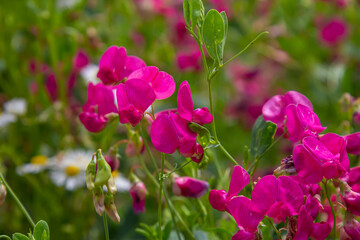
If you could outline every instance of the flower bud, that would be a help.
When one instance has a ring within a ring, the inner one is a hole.
[[[360,216],[360,193],[355,192],[351,190],[346,190],[343,198],[348,211],[349,211],[355,215]]]
[[[5,200],[7,193],[6,187],[3,185],[1,181],[0,182],[0,205],[2,205],[5,201]]]
[[[106,162],[110,165],[111,169],[112,172],[118,170],[120,163],[119,159],[119,155],[115,152],[113,153],[111,153],[105,156],[105,158]]]
[[[95,185],[95,179],[96,169],[96,165],[94,159],[94,155],[91,160],[86,169],[86,183],[87,187],[90,191],[94,189]]]
[[[279,167],[274,170],[274,175],[277,177],[284,175],[287,176],[291,175],[295,175],[296,174],[296,170],[294,164],[292,154],[291,156],[285,157],[285,158],[281,160],[281,163]]]
[[[133,208],[136,214],[137,214],[140,212],[145,212],[145,198],[148,192],[143,182],[135,182],[132,186],[129,191],[130,194],[133,199]]]
[[[95,186],[102,186],[106,184],[111,176],[111,169],[109,165],[105,160],[101,152],[101,149],[99,149],[96,153],[96,163],[97,169],[95,181]]]
[[[145,148],[143,140],[141,136],[139,136],[138,132],[132,131],[130,131],[129,134],[129,140],[125,150],[125,154],[130,157],[138,155],[144,152]]]
[[[214,189],[210,191],[209,196],[209,202],[211,206],[215,209],[219,211],[223,211],[227,210],[226,204],[228,203],[227,198],[227,192],[224,190],[216,190]]]
[[[108,190],[111,194],[115,194],[117,191],[117,190],[114,179],[112,173],[107,183],[106,182],[106,186]]]
[[[204,150],[202,146],[198,143],[197,142],[193,149],[194,152],[192,156],[191,155],[191,160],[197,163],[200,163],[204,155]]]
[[[97,187],[93,189],[93,201],[96,212],[101,216],[102,216],[105,210],[104,203],[104,195],[102,190],[101,187]]]
[[[120,223],[120,216],[118,214],[116,206],[114,202],[114,198],[112,194],[108,192],[105,195],[105,209],[107,214],[114,222],[119,223]]]
[[[189,177],[175,177],[172,186],[173,192],[175,195],[188,197],[191,198],[199,198],[201,197],[208,191],[209,187],[208,183],[205,181],[200,180]]]

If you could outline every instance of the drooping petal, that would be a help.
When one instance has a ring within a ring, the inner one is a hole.
[[[129,123],[134,127],[140,122],[143,116],[143,113],[141,112],[132,105],[130,105],[126,107],[121,109],[120,108],[118,113],[119,115],[119,119],[120,123],[124,124]]]
[[[183,81],[180,86],[178,91],[178,95],[177,99],[178,103],[178,112],[180,117],[187,120],[191,122],[193,117],[193,101],[192,99],[190,87],[187,81]]]
[[[303,179],[305,183],[317,183],[321,181],[323,177],[322,172],[321,164],[320,160],[316,158],[302,145],[297,145],[294,150],[293,153],[294,164],[297,171],[298,176],[299,176]],[[309,138],[311,137],[306,137]]]
[[[234,218],[236,222],[239,227],[239,229],[244,229],[247,231],[252,232],[256,232],[258,224],[259,224],[263,217],[263,215],[259,209],[258,209],[256,204],[255,204],[249,199],[245,197],[241,196],[233,198],[228,205],[228,209],[230,213]]]
[[[339,153],[340,153],[340,157],[339,159],[340,163],[345,170],[348,171],[349,167],[349,160],[346,151],[346,140],[342,137],[336,134],[332,133],[327,133],[320,138],[320,141],[326,146],[329,151],[335,155]]]
[[[302,124],[307,131],[307,129],[309,130],[313,133],[317,134],[321,132],[326,129],[326,127],[322,127],[321,124],[321,123],[317,115],[311,109],[304,105],[300,104],[297,105],[297,106],[300,119],[301,119]]]
[[[277,181],[276,177],[272,175],[268,175],[259,180],[255,186],[252,193],[252,198],[251,196],[252,201],[261,211],[264,215],[276,201],[277,199]]]
[[[237,196],[242,189],[250,182],[250,177],[246,170],[240,166],[238,165],[234,167],[234,168],[231,179],[228,194],[229,198],[231,198],[233,196]]]
[[[213,121],[213,117],[209,111],[208,108],[204,107],[203,108],[199,108],[194,110],[193,113],[192,118],[192,122],[194,122],[201,125],[205,124],[209,124]]]
[[[159,116],[158,116],[152,124],[150,136],[151,136],[151,140],[153,144],[156,149],[157,150],[164,153],[170,154],[174,153],[177,148],[179,144],[179,137],[176,129],[172,120],[168,114],[163,114]]]
[[[296,104],[301,104],[311,109],[312,111],[313,107],[313,106],[309,99],[307,97],[300,93],[295,91],[288,91],[284,96],[285,100],[287,104],[293,104],[298,105]]]

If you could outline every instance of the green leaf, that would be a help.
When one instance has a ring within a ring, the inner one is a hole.
[[[45,221],[41,220],[35,225],[34,230],[33,237],[34,235],[35,240],[46,240],[50,239],[50,233],[48,225]],[[45,235],[44,233],[45,231]]]
[[[249,150],[247,145],[245,145],[244,148],[244,152],[243,167],[245,169],[247,169],[249,161]]]
[[[163,233],[163,238],[164,240],[168,240],[171,232],[172,226],[172,221],[170,221],[164,226]]]
[[[11,240],[11,238],[5,235],[0,235],[0,239],[4,239]]]
[[[277,128],[276,124],[273,123],[269,121],[265,121],[262,115],[256,120],[256,121],[252,130],[251,138],[250,153],[252,157],[257,158],[263,154],[270,146],[273,142],[274,140],[274,136]]]
[[[221,14],[215,9],[211,9],[207,14],[205,18],[204,22],[202,26],[202,33],[205,45],[206,48],[209,54],[218,64],[222,64],[223,52],[222,44],[225,38],[225,23]]]
[[[197,133],[197,139],[201,146],[204,148],[209,145],[210,141],[210,133],[208,129],[196,123],[192,122],[190,122],[189,125],[190,130]]]
[[[19,233],[15,233],[12,235],[13,239],[14,240],[29,240],[29,239],[26,235]]]
[[[200,27],[204,17],[204,8],[203,4],[201,0],[184,0],[183,5],[183,12],[186,24],[189,28],[194,29],[198,24]]]
[[[226,14],[225,11],[223,11],[220,13],[223,19],[225,28],[225,35],[222,42],[221,47],[221,51],[223,54],[224,50],[225,44],[227,36],[228,28],[228,19]]]

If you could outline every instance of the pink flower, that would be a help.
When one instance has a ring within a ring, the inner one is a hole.
[[[75,71],[78,71],[85,67],[85,66],[89,64],[90,60],[87,54],[82,50],[78,50],[73,58],[72,63],[73,67]]]
[[[210,113],[208,109],[205,107],[198,109],[193,110],[193,102],[192,100],[190,87],[187,81],[183,81],[179,87],[177,101],[178,99],[178,113],[180,117],[189,121],[190,122],[194,122],[200,124],[200,125],[207,124],[211,123],[213,121],[213,117]]]
[[[199,198],[201,197],[208,191],[209,187],[208,183],[205,181],[200,180],[189,177],[175,177],[172,186],[173,193],[176,195],[181,196],[192,198]]]
[[[266,121],[270,121],[276,124],[277,124],[278,129],[283,129],[284,127],[284,123],[286,115],[286,107],[291,104],[301,104],[311,109],[312,111],[313,107],[309,99],[303,95],[295,91],[290,91],[283,95],[276,95],[274,96],[270,99],[263,105],[262,112],[263,116]]]
[[[201,68],[201,63],[200,65],[201,58],[201,54],[200,50],[196,50],[188,53],[184,52],[178,52],[177,57],[177,63],[178,67],[182,70],[192,70],[199,71]]]
[[[250,181],[250,177],[246,170],[242,168],[243,167],[236,165],[238,166],[235,166],[233,171],[228,193],[224,190],[216,190],[214,189],[210,191],[209,196],[209,201],[211,206],[215,209],[219,211],[228,211],[228,210],[227,206],[232,198],[236,197],[239,193]]]
[[[352,214],[347,212],[345,216],[345,220],[344,229],[346,234],[348,238],[345,239],[360,239],[360,223],[354,218]],[[343,238],[340,239],[343,240]]]
[[[317,115],[309,108],[301,104],[295,105],[291,104],[287,106],[285,111],[286,115],[286,127],[288,132],[286,137],[291,141],[296,142],[309,135],[313,135],[315,136],[327,128],[322,127],[319,119]]]
[[[304,203],[304,199],[302,191],[298,184],[289,176],[281,176],[278,178],[272,175],[268,175],[259,180],[259,181],[255,186],[252,193],[251,200],[259,209],[262,214],[267,216],[272,217],[275,223],[285,222],[287,216],[292,216],[297,215],[301,207]]]
[[[349,160],[346,151],[346,141],[344,138],[332,133],[327,133],[319,139],[316,137],[310,136],[306,137],[302,140],[302,144],[296,146],[293,153],[294,164],[298,174],[306,183],[317,183],[321,181],[324,176],[327,179],[342,177],[349,169]]]
[[[307,239],[310,237],[317,240],[324,240],[329,234],[331,230],[331,228],[329,224],[324,222],[318,223],[314,223],[312,218],[309,214],[305,206],[302,206],[299,213],[298,220],[298,226],[296,234],[294,238],[294,240],[300,240]]]
[[[235,197],[231,199],[227,206],[230,213],[235,220],[240,230],[232,237],[232,240],[241,240],[246,239],[251,240],[255,239],[255,234],[257,230],[258,225],[263,218],[263,214],[259,208],[249,199],[243,196],[238,196],[240,197]]]
[[[344,40],[347,34],[347,23],[343,20],[339,18],[334,18],[336,19],[332,19],[324,25],[320,31],[320,36],[322,41],[326,44],[332,46],[337,44],[343,40]]]
[[[58,86],[56,78],[54,74],[52,73],[51,73],[46,76],[45,85],[45,87],[49,96],[49,97],[53,102],[57,100],[58,98]]]
[[[174,80],[171,75],[165,72],[161,71],[156,67],[152,66],[148,66],[150,67],[144,67],[137,70],[133,72],[128,76],[127,80],[136,79],[140,79],[145,81],[149,83],[156,95],[156,99],[165,99],[169,97],[174,93],[175,89],[175,84]]]
[[[360,194],[360,167],[353,167],[355,168],[351,168],[347,175],[340,180],[346,181],[349,186],[350,186],[352,191],[359,192]]]
[[[360,154],[360,132],[356,132],[358,133],[354,133],[343,137],[347,140],[346,149],[348,153],[356,155]]]
[[[177,148],[182,156],[187,157],[191,157],[193,161],[198,163],[202,160],[198,158],[199,148],[196,142],[196,133],[191,131],[188,125],[188,121],[182,118],[177,114],[173,111],[168,110],[158,114],[155,120],[152,124],[150,134],[152,143],[157,150],[164,153],[170,154],[174,153]],[[203,151],[202,147],[200,146]]]
[[[106,85],[115,83],[121,81],[131,73],[137,69],[147,66],[146,65],[143,60],[137,57],[133,56],[127,56],[126,50],[124,47],[110,46],[105,52],[102,56],[99,62],[99,71],[97,75],[100,80]]]
[[[80,120],[88,131],[93,132],[98,132],[104,129],[106,125],[108,120],[106,116],[111,113],[117,113],[117,109],[115,105],[114,99],[114,95],[111,89],[104,85],[100,83],[96,85],[89,83],[88,90],[88,99],[87,103],[83,107],[83,112],[79,116]]]
[[[118,106],[119,121],[124,124],[129,123],[134,127],[138,124],[143,117],[144,113],[149,106],[154,102],[155,98],[155,93],[147,82],[143,80],[137,79],[127,80],[124,84],[119,84],[116,88],[116,94]]]
[[[350,190],[346,190],[344,195],[343,198],[344,201],[348,211],[354,214],[355,215],[360,216],[360,193],[356,192],[353,191],[349,189]]]
[[[133,208],[136,214],[137,214],[140,212],[145,212],[145,198],[148,192],[143,182],[137,182],[133,184],[129,191],[130,194],[133,200]]]

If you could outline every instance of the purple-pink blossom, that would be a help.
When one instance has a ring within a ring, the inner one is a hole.
[[[140,212],[145,212],[145,199],[148,192],[143,182],[135,182],[130,189],[129,192],[133,200],[133,207],[135,214],[138,214]]]
[[[118,107],[119,121],[124,124],[129,123],[134,127],[138,124],[143,117],[144,113],[149,106],[154,102],[156,96],[150,85],[146,81],[138,79],[131,79],[122,84],[117,85],[116,90],[116,94]]]
[[[89,83],[87,95],[88,95],[88,99],[86,103],[83,107],[83,110],[79,117],[80,120],[88,131],[93,132],[98,132],[104,129],[108,121],[107,115],[113,113],[117,113],[117,109],[115,105],[114,95],[111,88],[107,87],[100,83],[95,85],[91,83]]]
[[[229,187],[229,191],[227,192],[224,190],[216,190],[214,189],[210,191],[209,196],[209,201],[211,206],[215,209],[219,211],[228,211],[227,206],[231,199],[238,195],[241,190],[250,182],[250,177],[246,170],[244,169],[240,166],[235,166],[232,175]]]
[[[346,37],[348,30],[347,24],[343,19],[339,18],[335,18],[330,20],[320,29],[320,36],[322,41],[326,44],[331,46],[335,45],[339,43],[346,38]]]
[[[99,64],[99,71],[97,75],[98,77],[105,85],[112,84],[122,81],[126,77],[135,70],[146,66],[145,62],[139,58],[135,56],[127,56],[126,50],[124,47],[110,46],[104,53],[100,59]]]
[[[347,143],[346,144],[346,149],[348,153],[356,155],[360,154],[360,132],[355,132],[357,133],[350,134],[343,137],[345,138]]]
[[[189,177],[174,177],[174,180],[172,186],[173,193],[176,195],[181,196],[192,198],[199,198],[203,196],[208,190],[209,188],[209,184],[205,181]]]
[[[349,169],[349,160],[346,151],[346,141],[344,138],[332,133],[328,133],[320,138],[311,136],[306,137],[302,140],[302,144],[296,146],[293,153],[294,164],[298,174],[306,183],[319,183],[324,177],[327,179],[342,177]]]

